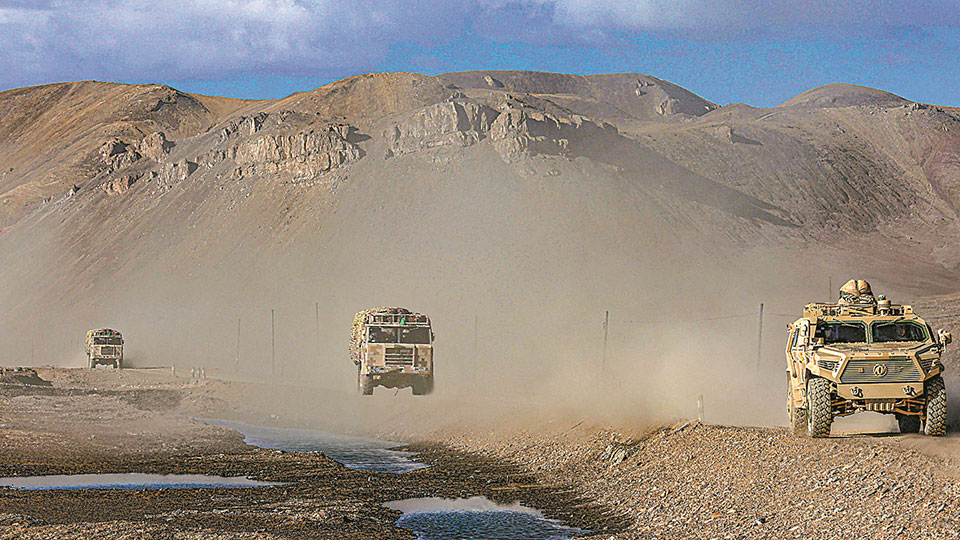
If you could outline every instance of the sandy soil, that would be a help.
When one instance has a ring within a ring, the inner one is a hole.
[[[418,458],[432,467],[400,475],[350,470],[318,453],[297,453],[257,449],[243,444],[240,434],[192,420],[196,413],[236,416],[239,409],[222,397],[235,398],[242,384],[174,378],[167,371],[42,369],[39,374],[53,386],[0,385],[0,476],[108,472],[138,472],[244,476],[287,484],[251,489],[199,489],[144,491],[32,491],[0,490],[0,539],[174,538],[179,539],[237,538],[411,538],[410,532],[392,525],[400,513],[380,507],[382,502],[413,497],[438,496],[451,498],[484,495],[501,502],[520,500],[574,525],[599,531],[616,531],[619,522],[577,494],[539,485],[534,475],[519,466],[425,442],[417,444]],[[219,388],[222,398],[210,395]],[[225,405],[217,411],[212,404]]]

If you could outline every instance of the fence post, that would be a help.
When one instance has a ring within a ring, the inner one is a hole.
[[[240,348],[241,326],[241,319],[239,316],[238,319],[236,345],[235,368],[235,372],[239,373],[240,355]]]
[[[606,310],[604,315],[603,326],[604,335],[603,339],[602,362],[602,368],[605,369],[607,358],[608,337],[609,317],[609,310]]]
[[[275,362],[276,358],[275,353],[275,310],[271,308],[271,374],[274,375],[276,374],[275,369]]]
[[[760,303],[759,307],[758,326],[757,358],[757,371],[759,372],[761,367],[762,351],[762,334],[763,318],[764,304]]]
[[[698,422],[703,425],[704,417],[704,401],[703,394],[699,394],[697,403],[698,411]]]

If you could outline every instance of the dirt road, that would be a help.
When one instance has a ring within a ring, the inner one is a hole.
[[[421,496],[457,498],[484,495],[501,502],[521,501],[571,525],[595,531],[596,538],[952,538],[960,528],[960,475],[956,467],[960,438],[929,439],[919,436],[884,435],[857,425],[839,425],[838,436],[825,440],[797,439],[783,429],[706,426],[683,421],[669,427],[613,431],[580,419],[547,414],[526,421],[465,424],[450,402],[430,401],[436,411],[430,416],[425,401],[389,395],[367,403],[345,398],[342,410],[314,408],[309,388],[174,377],[166,371],[40,369],[39,373],[51,386],[0,385],[0,476],[104,472],[199,473],[286,482],[281,486],[246,489],[196,489],[148,491],[0,491],[0,538],[410,538],[412,533],[393,525],[399,514],[380,506],[385,501]],[[253,422],[305,426],[312,417],[314,427],[331,429],[350,422],[346,409],[392,404],[370,429],[383,433],[388,425],[431,467],[400,475],[350,470],[322,455],[258,449],[245,445],[238,433],[193,420],[199,416],[241,419]]]

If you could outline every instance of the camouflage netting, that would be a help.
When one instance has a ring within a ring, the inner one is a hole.
[[[358,312],[355,316],[351,330],[349,346],[350,357],[355,363],[359,363],[359,354],[362,338],[363,340],[363,325],[369,315],[374,313],[397,314],[413,314],[410,310],[398,307],[379,307]]]
[[[868,282],[864,280],[851,279],[840,288],[840,297],[837,303],[846,304],[859,304],[876,303],[876,299],[873,295],[871,288]]]

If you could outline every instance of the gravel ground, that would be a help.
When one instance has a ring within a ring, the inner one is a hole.
[[[521,431],[510,435],[453,436],[447,443],[452,447],[522,464],[543,482],[565,485],[609,507],[630,523],[626,530],[609,537],[654,539],[665,538],[728,539],[780,538],[952,538],[960,536],[960,484],[955,470],[941,460],[910,451],[877,437],[852,437],[821,440],[799,439],[778,428],[736,428],[683,423],[673,428],[660,429],[639,437],[588,428],[578,428],[549,435]]]
[[[381,507],[383,502],[414,497],[466,498],[482,494],[502,504],[520,500],[572,525],[596,531],[622,530],[624,521],[611,519],[607,510],[575,494],[539,484],[535,476],[521,467],[485,456],[452,450],[429,440],[413,447],[430,467],[398,475],[351,470],[320,454],[258,449],[245,445],[238,433],[190,419],[198,405],[203,411],[226,414],[234,410],[227,398],[233,392],[214,392],[230,384],[172,380],[134,373],[91,372],[87,370],[43,370],[53,386],[0,385],[0,476],[57,474],[136,472],[163,474],[203,474],[243,476],[286,484],[268,487],[143,490],[76,490],[24,491],[0,488],[0,539],[48,540],[97,538],[201,540],[228,538],[411,539],[411,532],[393,525],[401,513]],[[224,408],[216,412],[212,407],[221,401]]]

